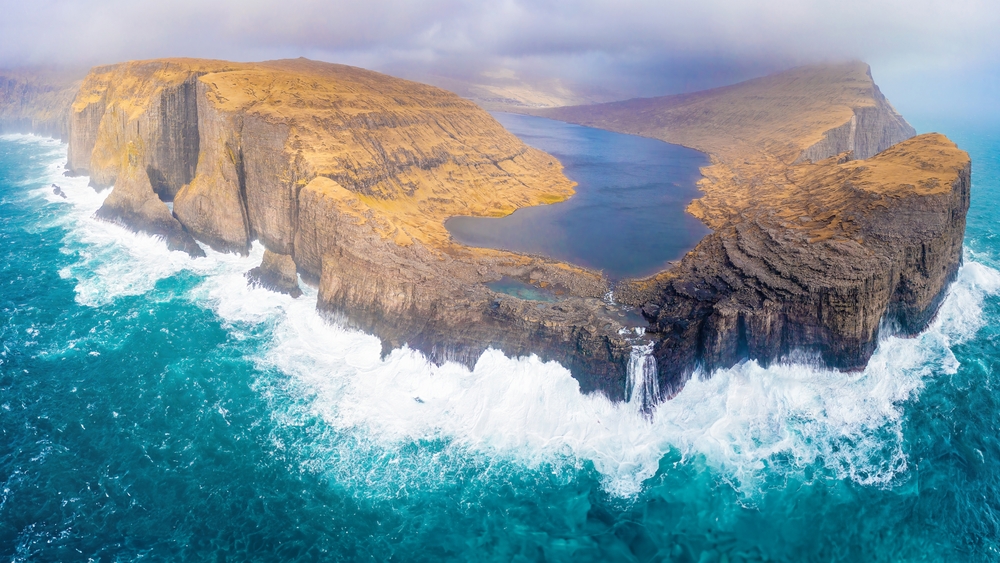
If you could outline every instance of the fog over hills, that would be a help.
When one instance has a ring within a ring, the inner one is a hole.
[[[247,61],[301,56],[360,66],[441,85],[469,97],[485,101],[511,99],[530,106],[594,102],[696,91],[814,62],[860,59],[870,63],[878,81],[903,113],[983,113],[997,94],[999,4],[985,0],[961,0],[946,3],[932,0],[848,0],[833,6],[820,0],[756,0],[749,2],[722,0],[660,2],[649,0],[587,0],[570,4],[550,0],[485,2],[466,0],[327,2],[316,0],[199,2],[192,0],[160,2],[38,0],[30,3],[3,0],[0,27],[0,67],[48,64],[89,66],[132,59],[185,56]]]

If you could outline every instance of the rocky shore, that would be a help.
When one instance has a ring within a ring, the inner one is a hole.
[[[262,265],[248,272],[248,282],[295,295],[301,280],[319,287],[318,308],[331,318],[380,336],[385,351],[408,344],[437,362],[456,361],[471,366],[488,346],[512,355],[535,354],[568,367],[585,392],[602,392],[614,401],[628,398],[629,366],[646,366],[647,402],[669,398],[698,369],[710,370],[748,359],[766,362],[806,356],[837,368],[863,367],[885,326],[910,335],[927,326],[959,265],[969,193],[969,158],[941,135],[917,136],[879,92],[863,64],[809,67],[703,94],[548,110],[549,117],[672,141],[710,153],[713,164],[704,170],[703,196],[688,209],[714,230],[677,265],[651,278],[611,284],[600,273],[541,257],[460,246],[450,240],[443,221],[454,215],[502,216],[524,206],[556,202],[571,196],[574,188],[555,158],[523,144],[477,106],[443,90],[355,68],[302,60],[250,64],[173,58],[94,68],[81,83],[44,86],[13,74],[0,94],[0,121],[69,140],[68,174],[88,174],[95,189],[114,187],[97,216],[164,238],[171,247],[201,257],[203,244],[220,251],[246,253],[255,239],[267,248]],[[560,287],[559,299],[532,301],[492,290],[486,285],[505,277],[540,288]],[[656,362],[635,358],[637,349],[652,355]]]

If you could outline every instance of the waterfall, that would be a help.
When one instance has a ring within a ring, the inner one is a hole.
[[[645,413],[651,413],[653,408],[661,401],[655,359],[652,353],[654,344],[650,342],[645,344],[632,346],[627,372],[626,389],[626,399],[628,403],[638,405],[641,411]]]

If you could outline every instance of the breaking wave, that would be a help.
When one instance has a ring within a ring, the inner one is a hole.
[[[252,353],[258,366],[277,369],[289,378],[293,390],[334,429],[361,434],[381,448],[397,450],[415,442],[435,440],[462,451],[503,457],[531,467],[547,464],[576,468],[589,463],[601,474],[606,492],[621,497],[635,496],[669,453],[679,453],[682,460],[702,459],[741,492],[752,495],[766,471],[800,472],[817,467],[826,475],[872,486],[886,486],[908,469],[903,426],[904,405],[916,399],[928,378],[957,371],[958,363],[950,347],[970,339],[984,325],[983,302],[989,296],[1000,294],[1000,272],[968,256],[931,327],[915,338],[885,337],[863,373],[845,373],[797,363],[763,368],[754,361],[694,377],[676,397],[645,414],[638,402],[615,404],[598,395],[583,395],[568,371],[556,362],[542,362],[536,357],[510,358],[495,349],[485,352],[472,370],[456,364],[432,365],[418,352],[403,347],[382,358],[377,338],[325,322],[315,310],[316,290],[308,288],[298,300],[247,285],[243,273],[259,264],[264,248],[256,243],[248,258],[206,250],[206,259],[168,250],[162,241],[93,219],[105,196],[88,187],[88,179],[62,177],[66,145],[32,136],[7,136],[14,141],[40,144],[51,161],[44,184],[59,183],[67,199],[43,187],[37,195],[63,205],[51,220],[68,231],[63,250],[79,258],[59,275],[76,281],[77,302],[98,307],[123,296],[149,293],[159,280],[187,271],[200,279],[183,297],[214,311],[231,331],[268,330],[268,346]]]

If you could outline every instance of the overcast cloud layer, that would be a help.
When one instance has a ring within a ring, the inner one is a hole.
[[[998,69],[1000,3],[995,0],[699,0],[665,1],[637,0],[523,1],[428,0],[420,2],[396,0],[219,0],[140,1],[136,0],[0,0],[0,67],[55,63],[89,65],[141,58],[189,56],[250,60],[303,56],[407,74],[407,70],[464,76],[502,66],[526,75],[555,76],[628,95],[652,95],[708,87],[803,63],[824,60],[863,59],[871,64],[881,84],[888,81],[890,98],[897,83],[902,88],[959,90],[941,83]]]

